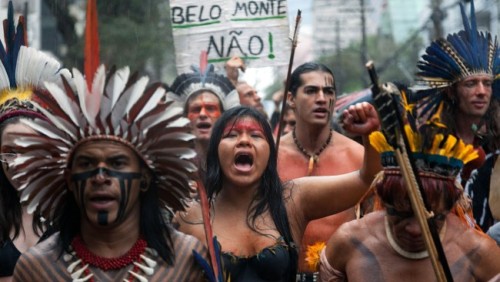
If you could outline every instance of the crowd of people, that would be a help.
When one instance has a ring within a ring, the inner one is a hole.
[[[337,82],[330,67],[311,61],[294,68],[285,94],[282,89],[273,95],[276,108],[272,115],[265,111],[258,91],[239,76],[246,68],[244,60],[236,56],[225,62],[225,73],[219,73],[207,61],[176,77],[172,83],[149,83],[149,77],[132,74],[128,67],[89,65],[93,75],[84,75],[76,68],[71,72],[40,51],[27,47],[23,17],[14,25],[11,3],[5,27],[9,32],[0,48],[0,155],[0,281],[386,281],[442,281],[432,248],[443,248],[438,260],[449,277],[458,281],[500,281],[500,132],[500,49],[490,33],[477,31],[473,0],[469,20],[462,4],[463,31],[433,41],[417,64],[416,84],[409,87],[389,83],[372,88],[396,101],[401,138],[408,140],[403,157],[388,126],[387,113],[376,104],[357,103],[336,114]],[[414,201],[413,185],[419,186],[423,205]],[[335,115],[340,115],[343,132],[336,131]],[[30,70],[33,65],[43,66],[38,74]],[[437,235],[429,241],[429,229]],[[408,176],[408,169],[415,174],[415,180]],[[347,136],[357,136],[360,143]],[[282,99],[286,106],[281,113]]]

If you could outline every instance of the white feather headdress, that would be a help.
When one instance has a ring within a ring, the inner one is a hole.
[[[48,81],[58,83],[62,83],[61,75],[70,76],[68,69],[62,69],[60,63],[53,58],[38,50],[26,46],[25,38],[26,32],[25,28],[24,17],[20,15],[17,28],[14,23],[14,14],[12,1],[8,4],[8,17],[4,22],[4,45],[0,43],[0,122],[15,116],[43,117],[34,110],[30,102],[37,97],[33,93],[33,89],[44,90],[43,82]]]
[[[148,87],[148,77],[139,78],[135,75],[131,75],[128,67],[118,70],[113,69],[106,75],[105,67],[101,65],[94,76],[91,89],[88,89],[86,80],[78,70],[73,70],[72,88],[64,78],[62,88],[53,83],[45,83],[49,95],[43,97],[44,101],[52,106],[47,111],[38,102],[33,105],[47,117],[47,121],[38,119],[24,121],[40,135],[23,135],[16,139],[16,145],[24,148],[24,154],[16,159],[13,164],[16,174],[13,178],[21,181],[21,201],[28,201],[28,212],[38,211],[49,220],[53,219],[67,188],[64,170],[70,167],[73,154],[80,145],[91,140],[112,140],[124,144],[133,150],[155,174],[161,203],[174,210],[183,210],[191,191],[188,180],[190,174],[197,170],[195,166],[189,159],[195,158],[195,152],[192,148],[191,140],[195,137],[189,133],[189,120],[182,117],[182,108],[172,107],[172,102],[164,102],[165,90],[159,83]]]

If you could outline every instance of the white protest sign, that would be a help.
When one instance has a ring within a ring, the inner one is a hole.
[[[287,0],[265,0],[259,1],[237,0],[170,0],[171,17],[176,55],[176,62],[178,73],[190,72],[190,65],[199,65],[201,51],[207,51],[209,63],[222,64],[233,56],[239,56],[244,59],[248,67],[284,66],[288,64],[290,52],[289,27],[287,15]]]

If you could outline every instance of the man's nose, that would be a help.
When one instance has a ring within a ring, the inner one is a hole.
[[[261,100],[261,97],[257,94],[259,93],[255,93],[254,95],[254,99],[258,102],[262,101]]]
[[[484,84],[486,83],[481,82],[479,84],[478,82],[477,90],[477,94],[482,95],[486,94],[487,92],[491,90],[491,86]]]
[[[206,107],[201,107],[199,115],[201,116],[205,116],[203,117],[207,116],[207,112],[205,108]]]
[[[110,182],[110,179],[105,167],[104,164],[99,164],[96,175],[93,178],[94,181],[98,183],[105,183]]]
[[[326,102],[326,98],[325,94],[323,90],[319,90],[317,94],[316,95],[316,101],[319,102]]]
[[[419,223],[416,218],[411,218],[405,226],[405,231],[409,234],[414,237],[418,237],[422,235],[422,231]]]

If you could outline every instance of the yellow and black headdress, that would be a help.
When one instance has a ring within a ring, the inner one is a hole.
[[[418,126],[414,117],[414,114],[416,110],[415,105],[407,103],[407,89],[400,87],[400,106],[404,122],[404,133],[408,141],[409,148],[408,153],[412,155],[418,172],[422,174],[432,174],[439,177],[455,179],[464,165],[478,157],[478,153],[471,144],[466,144],[460,139],[451,134],[446,130],[446,126],[441,123],[438,116],[434,116],[427,122],[422,125]],[[371,145],[381,154],[382,165],[385,169],[389,170],[400,169],[394,154],[395,149],[387,139],[384,133],[380,131],[376,131],[369,136]]]

